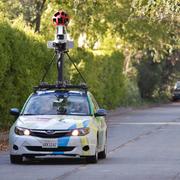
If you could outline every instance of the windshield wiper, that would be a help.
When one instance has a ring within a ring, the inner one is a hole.
[[[33,114],[28,113],[24,114],[19,114],[22,115],[36,115],[38,114]]]

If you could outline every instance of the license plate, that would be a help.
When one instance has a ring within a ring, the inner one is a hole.
[[[57,140],[44,140],[42,143],[42,148],[57,148],[58,146]]]

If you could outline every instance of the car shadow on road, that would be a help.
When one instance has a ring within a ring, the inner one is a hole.
[[[32,160],[26,159],[24,160],[22,164],[27,165],[73,165],[71,164],[75,165],[78,164],[76,165],[83,164],[87,164],[85,159],[83,158],[42,158],[44,159],[40,158],[36,158]]]

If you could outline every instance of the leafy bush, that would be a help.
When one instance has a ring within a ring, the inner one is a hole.
[[[82,66],[78,66],[87,81],[87,83],[91,91],[96,97],[101,106],[111,109],[119,105],[121,101],[124,97],[124,83],[123,66],[124,58],[122,54],[118,52],[114,52],[110,55],[93,55],[93,53],[85,50],[86,49],[79,49],[72,53],[72,55],[74,60],[76,60],[76,63]],[[72,82],[78,83],[82,81],[80,77],[77,73],[76,71],[72,71]]]
[[[44,71],[45,66],[49,60],[51,53],[47,49],[45,44],[37,39],[35,35],[30,38],[24,32],[12,27],[6,22],[0,21],[0,62],[1,66],[0,67],[0,110],[1,114],[0,119],[0,127],[8,127],[11,122],[10,120],[9,111],[10,107],[14,106],[15,107],[21,107],[27,97],[32,90],[32,87],[38,84]]]
[[[123,97],[121,105],[126,106],[134,106],[141,105],[142,101],[142,99],[140,95],[139,89],[137,84],[137,80],[135,79],[126,78],[125,81],[125,86],[124,88],[125,92],[124,99]]]
[[[154,93],[160,88],[161,82],[161,77],[162,69],[160,63],[154,62],[153,63],[152,59],[147,58],[147,59],[140,60],[142,61],[137,65],[137,68],[138,74],[137,79],[138,85],[140,92],[142,98],[153,98]]]

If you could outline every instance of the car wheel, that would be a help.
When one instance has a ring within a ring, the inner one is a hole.
[[[86,162],[89,163],[97,163],[98,161],[98,150],[96,146],[96,148],[95,155],[93,156],[87,156],[86,158]]]
[[[104,149],[103,151],[99,152],[98,157],[100,159],[105,159],[107,156],[107,144],[106,146],[105,144]]]
[[[21,164],[23,160],[23,157],[20,155],[10,155],[10,162],[13,164]]]
[[[107,130],[106,132],[106,138],[104,148],[104,150],[98,153],[98,158],[101,159],[105,159],[107,156]]]

